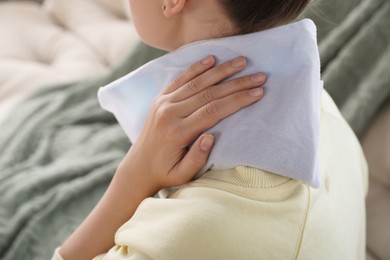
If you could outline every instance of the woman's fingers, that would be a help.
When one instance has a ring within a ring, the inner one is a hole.
[[[207,161],[207,159],[214,143],[215,139],[212,135],[204,134],[197,139],[183,158],[175,167],[170,173],[170,181],[171,185],[179,185],[183,183],[187,182],[192,179],[195,174],[200,171]]]
[[[194,134],[204,131],[212,127],[216,124],[221,120],[229,116],[243,108],[258,101],[263,97],[264,91],[262,87],[258,87],[248,90],[244,90],[214,101],[208,103],[183,120],[183,124],[186,129],[191,129]]]
[[[246,59],[243,57],[239,57],[224,63],[208,70],[202,74],[190,80],[186,83],[174,91],[171,95],[171,102],[179,102],[197,94],[207,88],[211,86],[215,85],[241,71],[246,67]],[[190,77],[186,77],[186,79]]]
[[[168,94],[180,88],[184,85],[200,75],[208,70],[214,66],[215,62],[215,57],[213,56],[208,56],[206,57],[200,61],[194,64],[188,69],[183,73],[176,78],[172,83],[165,87],[163,91],[161,92],[164,94]]]
[[[184,117],[188,116],[203,106],[215,100],[223,98],[227,96],[243,90],[249,89],[261,86],[265,83],[266,78],[264,73],[258,73],[251,75],[242,77],[225,82],[205,89],[199,93],[175,105],[179,108],[178,110],[183,114],[180,114]]]
[[[214,67],[215,58],[211,56],[202,62],[198,62],[180,76],[161,93],[155,97],[141,136],[132,147],[133,153],[139,155],[138,159],[133,159],[135,163],[147,168],[142,175],[146,179],[157,179],[154,186],[163,187],[179,185],[189,181],[205,164],[214,142],[214,137],[200,134],[213,126],[222,119],[261,99],[263,91],[261,87],[264,83],[264,74],[258,74],[225,81],[226,79],[243,70],[246,66],[246,58],[240,57]],[[186,148],[192,143],[191,149]]]

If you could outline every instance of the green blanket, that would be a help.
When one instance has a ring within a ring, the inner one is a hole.
[[[49,259],[53,251],[81,222],[103,194],[119,162],[129,147],[130,143],[116,122],[112,115],[100,109],[96,97],[96,93],[98,88],[127,73],[147,61],[159,56],[161,52],[140,44],[135,52],[126,58],[125,62],[109,75],[96,79],[43,89],[18,105],[11,116],[0,125],[0,259]],[[349,1],[317,1],[303,15],[312,18],[318,24],[323,77],[326,89],[330,92],[357,134],[361,136],[371,120],[390,93],[390,2],[386,0],[353,0]]]

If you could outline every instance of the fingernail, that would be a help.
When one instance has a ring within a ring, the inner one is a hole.
[[[209,56],[205,58],[200,62],[204,65],[209,65],[212,61],[213,60],[212,56]]]
[[[214,141],[214,137],[209,135],[205,135],[202,139],[200,145],[201,150],[205,152],[206,152],[210,151],[213,145]]]
[[[244,67],[246,63],[246,59],[244,57],[240,57],[235,59],[231,62],[231,65],[235,68],[240,68]]]
[[[265,78],[265,74],[263,73],[259,73],[255,74],[251,76],[251,80],[255,83],[260,83],[264,82]]]
[[[249,95],[253,97],[258,97],[262,95],[263,93],[263,89],[261,86],[260,88],[256,88],[249,90]]]

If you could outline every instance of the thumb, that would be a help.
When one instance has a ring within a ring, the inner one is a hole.
[[[214,136],[206,134],[203,134],[198,138],[187,153],[176,167],[175,171],[172,173],[171,177],[174,179],[170,180],[176,183],[173,185],[180,185],[185,183],[191,180],[195,176],[197,172],[201,170],[206,163],[209,155],[214,144],[215,140]]]

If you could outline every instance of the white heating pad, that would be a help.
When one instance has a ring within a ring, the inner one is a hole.
[[[228,169],[237,166],[249,166],[304,181],[317,188],[320,184],[318,151],[320,124],[320,97],[322,90],[322,83],[320,79],[320,63],[314,23],[309,18],[297,22],[267,30],[250,34],[202,41],[183,46],[177,50],[148,63],[127,75],[106,86],[99,89],[98,96],[102,108],[113,113],[132,142],[136,141],[142,130],[153,99],[162,89],[195,62],[208,55],[215,55],[219,64],[239,56],[245,56],[248,60],[247,68],[232,78],[259,72],[266,73],[265,95],[263,99],[223,120],[206,132],[216,137],[216,141],[205,168],[196,176],[198,177],[209,169]]]

